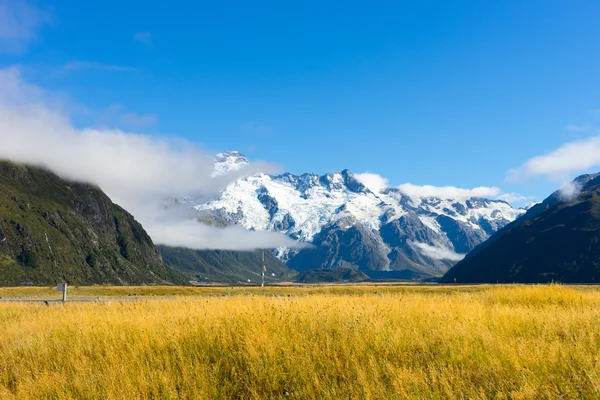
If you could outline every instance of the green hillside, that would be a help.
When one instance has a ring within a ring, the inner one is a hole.
[[[142,226],[126,211],[113,203],[99,188],[91,185],[65,181],[54,174],[43,169],[1,161],[0,166],[0,285],[16,285],[21,284],[52,285],[62,280],[72,284],[154,284],[185,283],[185,279],[163,263],[160,255]]]

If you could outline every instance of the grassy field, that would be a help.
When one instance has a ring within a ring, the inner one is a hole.
[[[248,296],[256,295],[267,296],[304,296],[320,294],[335,295],[389,294],[402,293],[407,291],[429,293],[454,293],[459,286],[419,285],[409,282],[405,283],[349,284],[281,284],[262,288],[258,286],[197,286],[104,286],[100,285],[92,286],[68,286],[69,299],[94,299],[98,298],[110,300],[119,299],[127,297],[137,297],[144,300],[154,297],[161,299],[167,297]],[[57,292],[55,287],[0,287],[0,299],[9,300],[46,299],[60,299],[62,294]],[[478,291],[483,289],[487,286],[472,285],[459,287],[464,291]]]
[[[102,296],[112,298],[112,302],[52,304],[0,303],[0,398],[73,398],[106,399],[164,398],[337,399],[437,398],[450,399],[524,398],[537,399],[600,398],[600,288],[551,286],[356,286],[255,288],[79,288],[81,296]],[[59,297],[48,288],[0,289],[1,297]],[[133,293],[140,301],[130,302],[113,301]]]

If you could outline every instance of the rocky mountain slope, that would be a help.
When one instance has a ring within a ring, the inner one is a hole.
[[[107,283],[118,284],[185,283],[183,276],[166,266],[150,238],[139,223],[126,211],[113,203],[99,188],[90,185],[66,181],[43,169],[0,161],[0,285],[15,285],[23,283],[50,285],[63,281],[73,284]]]
[[[261,174],[237,180],[222,191],[218,198],[206,203],[196,204],[188,199],[197,211],[199,220],[208,223],[220,225],[237,224],[251,230],[269,230],[282,232],[293,238],[315,244],[315,248],[305,249],[298,252],[283,248],[274,251],[277,257],[298,271],[313,268],[330,268],[345,267],[369,272],[374,270],[381,279],[388,272],[404,271],[404,275],[416,279],[442,275],[469,251],[524,212],[513,208],[506,202],[481,198],[425,198],[410,196],[397,189],[386,189],[380,192],[374,192],[361,183],[349,170],[337,173],[320,175],[312,174],[295,175],[287,173],[276,176]],[[218,173],[242,167],[249,162],[238,151],[218,155],[215,169]]]
[[[570,191],[576,193],[571,196],[563,191],[557,191],[541,203],[534,206],[522,217],[495,234],[486,242],[474,249],[466,258],[451,269],[443,278],[443,282],[475,283],[488,282],[522,282],[527,283],[555,281],[573,283],[593,283],[600,282],[600,174],[579,176],[570,186]]]

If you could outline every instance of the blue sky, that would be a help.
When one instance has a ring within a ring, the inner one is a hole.
[[[506,193],[513,192],[542,199],[569,178],[583,172],[600,171],[600,161],[595,153],[600,117],[600,51],[599,1],[507,1],[281,2],[104,1],[100,2],[0,0],[0,67],[18,66],[25,80],[63,97],[75,126],[106,126],[148,134],[184,138],[214,152],[237,148],[253,159],[278,163],[291,172],[369,171],[386,177],[393,186],[408,182],[416,185],[498,186]],[[586,148],[591,154],[578,157]]]

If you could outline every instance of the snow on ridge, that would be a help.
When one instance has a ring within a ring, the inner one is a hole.
[[[494,229],[514,220],[525,212],[501,200],[494,200],[475,195],[485,194],[496,195],[497,188],[477,188],[474,192],[447,186],[441,197],[408,195],[399,188],[383,189],[377,186],[380,182],[368,181],[372,176],[358,176],[346,171],[321,175],[307,173],[300,175],[286,173],[279,175],[259,174],[237,180],[224,189],[216,200],[193,207],[201,213],[228,215],[228,223],[236,223],[247,229],[280,231],[303,241],[311,241],[325,227],[348,217],[377,232],[382,226],[409,213],[414,213],[424,225],[440,236],[444,241],[448,239],[437,220],[442,215],[466,224],[477,231]],[[242,168],[248,164],[248,160],[239,152],[219,153],[215,158],[215,176]],[[283,257],[287,250],[279,248],[278,253]],[[430,187],[425,187],[427,194]]]
[[[426,226],[430,229],[437,233],[441,233],[442,232],[441,228],[439,224],[434,217],[429,216],[425,216],[421,215],[423,216],[419,216],[419,220]]]
[[[299,239],[309,241],[326,226],[349,214],[372,230],[378,230],[382,224],[392,221],[409,212],[416,212],[424,224],[436,232],[441,234],[441,229],[435,219],[439,215],[444,215],[472,226],[476,229],[482,229],[474,222],[480,219],[512,221],[524,212],[505,203],[476,198],[457,200],[428,198],[422,200],[416,205],[400,193],[393,191],[375,195],[372,191],[354,192],[346,187],[342,175],[338,173],[323,176],[324,178],[309,174],[298,176],[287,174],[276,176],[263,175],[240,179],[228,186],[217,200],[196,206],[199,211],[221,210],[227,213],[242,215],[238,223],[248,229],[263,230],[276,230],[287,215],[294,221],[294,225],[283,230],[288,234],[297,236]],[[276,203],[277,210],[271,216],[257,197],[259,192],[267,193]]]
[[[211,177],[221,176],[229,172],[236,171],[241,169],[249,165],[248,159],[241,153],[237,151],[226,151],[228,152],[219,153],[215,156],[215,160],[214,167]]]

